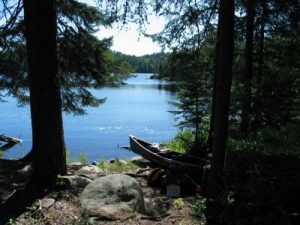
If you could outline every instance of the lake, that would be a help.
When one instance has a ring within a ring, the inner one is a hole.
[[[116,88],[104,88],[100,90],[93,91],[94,95],[101,98],[107,98],[105,103],[96,108],[86,108],[87,115],[81,116],[75,116],[71,114],[63,114],[65,138],[66,146],[71,159],[78,159],[82,152],[86,153],[90,162],[103,159],[122,158],[128,158],[134,156],[135,154],[119,147],[129,145],[128,136],[131,134],[153,142],[163,142],[172,139],[177,132],[173,115],[167,111],[174,110],[172,105],[167,102],[174,99],[174,92],[170,91],[170,84],[161,81],[148,79],[151,74],[137,74],[125,81],[126,85]],[[18,158],[26,154],[31,149],[31,131],[30,112],[29,105],[21,108],[17,107],[16,100],[12,98],[6,98],[7,102],[0,103],[0,133],[19,138],[23,140],[22,144],[14,147],[5,153],[4,158]]]

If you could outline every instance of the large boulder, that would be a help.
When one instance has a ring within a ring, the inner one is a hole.
[[[143,194],[142,190],[137,181],[133,178],[129,176],[125,175],[117,174],[101,177],[96,179],[86,186],[81,195],[80,201],[83,210],[87,215],[91,216],[108,217],[111,219],[115,219],[122,218],[126,215],[135,212],[145,213],[145,206]]]

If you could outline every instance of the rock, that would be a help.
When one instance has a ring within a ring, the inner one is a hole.
[[[91,183],[92,180],[85,177],[80,176],[76,175],[72,175],[74,176],[67,176],[67,178],[69,181],[69,185],[73,188],[82,188],[86,186],[90,183]]]
[[[110,159],[108,162],[112,164],[116,162],[116,159]]]
[[[139,166],[143,168],[144,168],[150,165],[151,163],[151,162],[140,156],[134,156],[136,157],[132,157],[130,160],[130,161]]]
[[[110,219],[114,219],[123,218],[124,214],[136,212],[145,213],[145,209],[143,193],[141,188],[136,180],[130,176],[118,174],[114,174],[99,178],[93,181],[86,187],[82,193],[80,200],[81,205],[83,210],[90,216],[109,217]]]
[[[94,180],[95,179],[98,177],[106,175],[106,174],[103,170],[98,167],[94,165],[87,165],[89,166],[85,166],[80,169],[77,173],[79,175],[87,177],[90,179]]]
[[[79,172],[88,173],[103,173],[104,171],[98,167],[94,165],[87,165],[89,166],[85,166],[80,169]]]
[[[124,160],[119,160],[119,163],[123,165],[127,165],[128,163]]]
[[[80,169],[83,165],[79,162],[73,162],[71,164],[70,162],[67,166],[68,172],[69,173],[73,174]]]
[[[43,209],[47,209],[50,208],[53,204],[54,206],[55,200],[51,198],[50,198],[45,198],[40,201],[40,202],[42,209],[45,208]]]
[[[69,166],[80,167],[82,166],[82,163],[80,162],[72,162],[68,164]]]

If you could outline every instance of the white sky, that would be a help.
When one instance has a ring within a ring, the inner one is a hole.
[[[101,27],[99,32],[95,35],[100,39],[109,37],[113,36],[113,45],[111,49],[117,51],[130,55],[142,56],[142,55],[155,53],[161,51],[161,48],[149,38],[144,37],[142,34],[139,34],[138,25],[132,23],[125,26],[122,30],[120,26],[116,25],[111,28],[107,29]],[[153,16],[149,16],[148,19],[149,23],[146,27],[146,33],[153,34],[159,32],[163,29],[165,23],[164,19]]]
[[[113,50],[121,52],[125,54],[131,55],[142,56],[142,55],[156,53],[161,51],[161,48],[149,38],[144,37],[143,35],[138,33],[138,24],[131,23],[127,25],[126,24],[126,28],[121,29],[120,25],[117,24],[111,28],[100,27],[100,31],[95,34],[100,39],[109,37],[113,37],[113,44],[111,48]],[[162,31],[165,24],[165,20],[163,18],[152,15],[148,15],[148,23],[149,23],[146,27],[146,34],[153,34]],[[77,1],[85,3],[89,5],[96,6],[96,0],[79,0]]]

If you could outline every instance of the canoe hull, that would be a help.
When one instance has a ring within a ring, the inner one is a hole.
[[[159,148],[157,147],[153,147],[151,143],[140,139],[134,136],[130,135],[129,137],[130,143],[130,147],[132,151],[150,161],[166,169],[179,169],[179,170],[191,173],[201,173],[206,162],[202,159],[190,156],[183,154],[172,152],[168,150]]]

